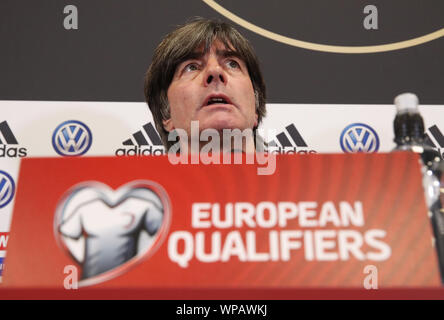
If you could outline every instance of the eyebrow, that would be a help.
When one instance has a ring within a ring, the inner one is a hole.
[[[216,55],[224,58],[233,57],[240,58],[238,59],[245,60],[242,57],[239,53],[239,52],[231,50],[224,49],[222,50],[216,50]]]

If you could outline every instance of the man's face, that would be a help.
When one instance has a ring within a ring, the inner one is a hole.
[[[226,47],[219,40],[215,40],[207,53],[203,55],[203,47],[196,50],[194,56],[178,65],[167,93],[170,109],[171,118],[163,122],[167,132],[177,128],[185,129],[190,137],[191,121],[198,120],[200,130],[211,128],[218,130],[227,129],[251,129],[257,125],[257,114],[255,108],[255,96],[251,80],[245,63],[235,52]]]

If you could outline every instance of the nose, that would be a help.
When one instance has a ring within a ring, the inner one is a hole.
[[[226,84],[227,82],[227,77],[224,70],[220,65],[216,58],[210,58],[207,62],[204,79],[204,84],[205,86],[222,84]]]

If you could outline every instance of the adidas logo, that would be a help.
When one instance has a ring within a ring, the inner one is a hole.
[[[125,147],[117,149],[115,153],[116,156],[134,156],[157,155],[162,155],[166,153],[160,137],[153,124],[150,122],[142,126],[143,130],[136,131],[132,136],[132,137],[122,142]]]
[[[18,143],[18,142],[7,122],[4,121],[0,123],[0,157],[11,157],[9,158],[23,157],[27,156],[27,149],[22,147],[15,147]],[[9,147],[11,144],[13,147]]]
[[[317,153],[317,151],[310,149],[305,141],[297,129],[294,124],[289,124],[291,125],[286,126],[284,131],[276,135],[276,139],[268,142],[268,152],[272,153],[281,154],[298,154]]]
[[[426,133],[425,142],[428,145],[432,147],[437,149],[440,153],[441,154],[441,158],[444,159],[444,136],[440,130],[435,124],[428,129],[428,133]],[[432,139],[431,138],[432,136],[435,141],[434,143]]]

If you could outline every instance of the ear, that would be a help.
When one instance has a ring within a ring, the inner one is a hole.
[[[258,114],[256,109],[255,116],[255,120],[253,128],[257,127],[258,125]]]
[[[161,121],[163,122],[163,126],[166,131],[170,132],[176,128],[174,126],[171,118],[170,118],[166,120]]]
[[[259,94],[257,90],[254,90],[255,106],[255,118],[254,127],[258,128],[257,127],[258,125],[258,116],[259,100]]]

